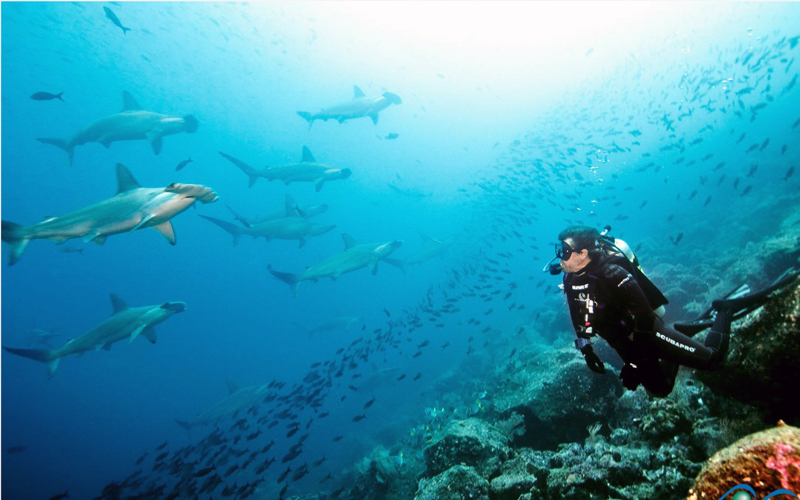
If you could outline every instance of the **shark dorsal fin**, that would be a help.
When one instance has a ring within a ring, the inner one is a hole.
[[[354,99],[358,98],[365,97],[365,95],[361,89],[357,86],[354,85]]]
[[[296,203],[292,197],[286,192],[285,199],[285,217],[295,217],[299,215],[299,214],[296,208]]]
[[[142,109],[140,105],[136,101],[131,94],[126,91],[123,91],[123,112],[128,111],[133,111]]]
[[[112,305],[113,310],[113,314],[116,314],[129,308],[125,301],[115,294],[111,293],[110,298]]]
[[[424,243],[425,242],[433,241],[433,238],[430,237],[424,233],[420,232],[419,234]]]
[[[128,168],[120,163],[116,165],[118,181],[118,189],[117,194],[140,188],[140,184],[134,178]]]
[[[226,381],[227,387],[228,385],[229,395],[232,394],[238,390],[239,388],[237,384],[231,381]]]
[[[345,249],[349,249],[357,245],[357,243],[351,236],[346,233],[342,233],[342,237],[345,245]]]
[[[316,162],[316,161],[313,155],[310,151],[306,146],[303,146],[302,153],[302,162]]]

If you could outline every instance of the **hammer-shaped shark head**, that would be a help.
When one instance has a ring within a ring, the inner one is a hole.
[[[186,308],[186,304],[183,302],[177,301],[179,302],[167,302],[161,305],[160,308],[170,312],[173,314],[183,312]]]
[[[396,240],[381,245],[376,248],[375,252],[380,258],[384,258],[388,256],[392,253],[398,248],[402,245],[402,240]]]
[[[207,187],[200,185],[173,183],[164,188],[164,191],[179,194],[188,199],[192,199],[204,203],[210,203],[217,200],[217,195],[213,190]]]
[[[324,172],[326,178],[330,180],[337,179],[345,179],[349,177],[352,173],[351,169],[347,168],[341,169],[329,169]]]

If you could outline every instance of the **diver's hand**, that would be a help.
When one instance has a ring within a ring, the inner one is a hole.
[[[629,390],[635,391],[640,384],[640,380],[638,372],[636,366],[629,363],[624,365],[620,372],[619,376],[621,380],[624,387]]]
[[[584,357],[586,363],[589,369],[596,373],[603,374],[605,373],[605,369],[604,365],[597,355],[593,351],[591,344],[588,344],[581,348],[580,350]]]

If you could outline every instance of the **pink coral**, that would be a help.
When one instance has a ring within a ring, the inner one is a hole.
[[[778,471],[781,475],[781,484],[784,489],[790,489],[790,476],[789,467],[793,466],[800,471],[800,459],[794,459],[790,456],[795,450],[791,445],[782,442],[775,444],[774,449],[775,456],[768,459],[765,465],[769,468]]]

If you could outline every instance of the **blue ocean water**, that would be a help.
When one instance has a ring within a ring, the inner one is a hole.
[[[122,340],[109,350],[64,358],[51,379],[42,363],[2,353],[2,496],[9,498],[48,498],[68,489],[72,498],[89,498],[138,469],[135,460],[148,451],[148,466],[164,440],[173,452],[206,436],[211,427],[183,430],[174,420],[191,420],[228,395],[227,380],[244,387],[279,381],[278,400],[259,405],[259,416],[291,407],[293,415],[248,444],[251,452],[273,439],[279,460],[298,439],[285,437],[286,424],[296,420],[307,437],[299,463],[328,459],[290,487],[290,495],[348,486],[354,464],[378,445],[393,447],[444,397],[436,379],[469,365],[471,349],[500,354],[523,325],[538,339],[572,339],[556,279],[542,273],[559,230],[569,224],[610,225],[633,246],[643,242],[642,262],[714,261],[708,239],[731,233],[730,244],[743,246],[773,233],[796,193],[800,103],[796,84],[800,7],[794,4],[466,3],[2,3],[2,219],[27,225],[95,203],[116,193],[115,164],[124,163],[143,187],[162,187],[174,182],[208,185],[220,199],[174,217],[177,245],[148,230],[111,236],[103,246],[73,240],[60,247],[36,239],[13,267],[6,267],[9,245],[3,244],[2,345],[33,349],[37,329],[58,334],[53,347],[82,334],[111,315],[110,292],[136,307],[184,300],[188,309],[157,326],[158,343]],[[459,236],[450,252],[402,271],[382,261],[374,277],[366,270],[302,285],[296,296],[266,268],[297,273],[344,249],[341,232],[364,244],[404,240],[393,257],[402,258],[423,244],[419,232],[437,239]],[[125,90],[145,109],[173,116],[195,115],[198,131],[166,136],[159,155],[143,140],[77,146],[71,167],[65,152],[36,138],[67,138],[93,121],[121,110]],[[337,227],[299,248],[296,241],[233,240],[198,214],[235,222],[225,204],[248,216],[282,209],[286,192],[302,206],[328,203],[330,210],[312,220]],[[327,182],[318,193],[311,184],[259,181],[250,189],[245,174],[218,153],[222,151],[257,168],[298,162],[305,145],[320,163],[353,170],[351,178]],[[351,100],[356,84],[369,97],[392,91],[403,101],[382,111],[376,125],[370,118],[309,123],[297,116]],[[364,317],[349,329],[310,335],[303,330],[342,315]],[[279,463],[264,473],[263,493],[277,498]],[[505,295],[463,296],[487,280]],[[329,380],[313,398],[297,400],[310,392],[309,372]],[[386,368],[392,370],[372,389],[352,390]],[[38,91],[63,93],[63,100],[32,100]],[[105,15],[106,5],[130,31],[125,33]],[[145,467],[151,483],[168,476]],[[455,296],[460,311],[441,310]],[[190,157],[194,161],[178,172],[174,167]],[[318,485],[328,472],[335,480]]]

